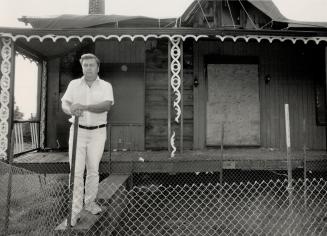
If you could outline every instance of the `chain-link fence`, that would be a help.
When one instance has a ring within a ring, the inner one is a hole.
[[[255,170],[221,169],[224,165],[222,161],[211,161],[215,167],[208,169],[222,171],[179,173],[182,167],[172,168],[174,173],[138,173],[142,169],[143,161],[128,159],[131,164],[127,169],[121,165],[117,165],[116,172],[130,174],[107,174],[112,171],[111,164],[110,151],[108,160],[100,165],[101,180],[97,201],[103,210],[97,217],[84,209],[79,214],[80,219],[74,227],[67,227],[65,221],[69,221],[71,214],[72,186],[68,185],[69,174],[69,166],[67,162],[46,163],[36,162],[29,163],[36,172],[49,174],[39,174],[0,162],[1,187],[0,198],[0,233],[6,235],[286,235],[327,235],[326,178],[326,172],[314,172],[306,171],[306,162],[304,157],[303,164],[303,169],[287,170]],[[155,169],[157,162],[151,162],[148,167]],[[83,192],[73,197],[83,199]],[[37,157],[51,156],[51,152]],[[292,162],[287,162],[289,168]],[[61,156],[55,152],[56,157]]]
[[[159,174],[141,173],[130,175],[118,186],[107,180],[109,176],[101,176],[97,202],[103,210],[99,215],[95,216],[83,210],[80,214],[81,218],[75,227],[69,229],[62,224],[68,215],[70,198],[68,180],[68,174],[41,175],[0,162],[0,210],[0,232],[5,235],[252,235],[327,235],[327,180],[324,172],[314,172],[308,173],[306,181],[303,180],[303,175],[301,170],[294,171],[291,189],[287,179],[287,173],[282,171],[256,171],[224,170],[223,183],[221,184],[220,172],[194,173]]]
[[[0,233],[6,235],[45,235],[54,225],[58,224],[61,219],[67,215],[68,190],[67,185],[68,177],[60,175],[54,175],[48,176],[38,174],[0,162],[0,187],[1,191],[0,196]]]

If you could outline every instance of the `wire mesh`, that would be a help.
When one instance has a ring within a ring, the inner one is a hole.
[[[100,183],[97,202],[104,211],[96,216],[84,210],[80,213],[81,219],[70,232],[65,228],[57,228],[68,216],[69,193],[68,174],[38,174],[0,162],[0,188],[0,209],[10,208],[8,229],[6,229],[6,210],[0,210],[0,232],[10,235],[137,235],[283,235],[327,235],[327,181],[325,172],[308,172],[307,178],[304,182],[301,169],[294,171],[293,180],[293,190],[288,188],[287,176],[285,171],[256,171],[224,170],[224,182],[220,184],[219,172],[187,173],[166,174],[162,173],[155,174],[139,173],[131,175],[124,184],[117,185],[104,181]],[[9,189],[11,194],[10,202],[7,198]],[[101,179],[106,179],[107,175],[103,175]],[[292,198],[288,197],[291,190]]]

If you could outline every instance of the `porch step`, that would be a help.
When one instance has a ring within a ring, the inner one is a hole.
[[[100,182],[98,191],[97,202],[103,210],[99,215],[93,215],[83,209],[80,215],[81,217],[76,226],[71,228],[71,233],[73,234],[84,233],[89,232],[92,227],[94,227],[94,230],[100,231],[106,230],[106,234],[109,234],[108,230],[113,231],[115,227],[112,226],[118,225],[120,218],[119,216],[124,208],[126,201],[120,199],[125,199],[122,195],[124,190],[126,186],[127,181],[130,175],[126,174],[112,174],[102,181]],[[65,219],[61,224],[57,226],[55,230],[60,231],[68,231],[64,223]],[[95,224],[100,221],[102,223]]]

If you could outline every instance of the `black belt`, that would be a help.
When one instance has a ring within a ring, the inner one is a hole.
[[[79,128],[90,130],[92,130],[105,127],[108,125],[104,124],[100,124],[102,125],[94,126],[87,126],[79,125],[78,124]]]

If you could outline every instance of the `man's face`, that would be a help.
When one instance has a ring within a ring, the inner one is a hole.
[[[95,80],[97,77],[99,70],[96,60],[92,58],[93,59],[84,59],[82,63],[82,67],[83,73],[86,79],[89,80]]]

